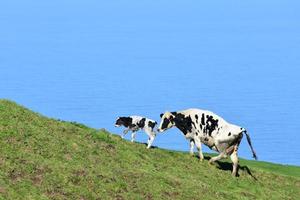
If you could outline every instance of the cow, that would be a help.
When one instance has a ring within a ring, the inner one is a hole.
[[[156,136],[155,126],[157,125],[157,122],[153,120],[144,117],[138,116],[131,116],[127,117],[118,117],[115,123],[115,127],[125,126],[123,127],[127,128],[123,131],[122,138],[130,131],[132,132],[131,137],[131,142],[134,142],[136,136],[136,132],[140,130],[140,129],[145,131],[144,132],[148,135],[147,148],[149,149],[151,146]]]
[[[191,148],[190,151],[192,154],[195,143],[199,153],[199,157],[201,161],[204,159],[201,148],[201,142],[207,146],[211,149],[219,153],[219,155],[211,158],[209,161],[210,165],[214,162],[227,157],[229,155],[233,163],[232,175],[235,176],[237,175],[238,165],[238,158],[237,154],[238,148],[244,134],[246,135],[248,143],[251,149],[254,158],[257,159],[257,157],[252,145],[250,137],[245,128],[226,122],[223,118],[217,115],[210,111],[198,109],[192,108],[194,109],[190,109],[174,112],[166,112],[160,115],[161,119],[161,122],[158,129],[158,132],[162,132],[173,127],[177,127],[184,135],[188,139],[190,140],[190,144]]]

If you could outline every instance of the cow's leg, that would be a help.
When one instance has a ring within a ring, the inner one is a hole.
[[[197,137],[198,138],[194,138],[194,141],[196,145],[197,149],[199,153],[199,157],[200,161],[203,161],[204,157],[202,152],[201,143],[200,139]]]
[[[155,131],[152,130],[148,128],[145,128],[144,130],[145,132],[148,136],[149,137],[147,143],[147,148],[148,150],[151,146],[154,140],[156,135]]]
[[[194,147],[195,143],[193,139],[191,139],[190,142],[190,155],[193,156],[194,154]]]
[[[150,148],[155,138],[155,135],[150,135],[152,136],[149,136],[147,148],[148,150]]]
[[[130,129],[128,128],[124,130],[122,136],[120,137],[124,138],[127,133],[128,133]]]
[[[131,142],[134,142],[136,136],[136,132],[137,131],[133,130],[131,136]]]
[[[209,164],[211,164],[216,161],[220,160],[227,157],[227,154],[225,152],[221,152],[218,156],[213,157],[209,160]]]
[[[231,159],[233,163],[233,169],[232,174],[233,176],[237,176],[238,170],[238,164],[239,162],[237,153],[239,145],[243,136],[241,133],[237,141],[237,143],[236,145],[234,145],[233,151],[230,156]]]
[[[231,159],[233,163],[233,167],[232,176],[237,176],[238,168],[238,160],[237,151],[234,151],[230,156]]]

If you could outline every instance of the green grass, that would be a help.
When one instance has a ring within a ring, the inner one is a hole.
[[[240,178],[231,177],[231,163],[226,160],[219,163],[219,167],[209,165],[207,160],[201,163],[196,157],[190,157],[186,152],[177,152],[156,148],[147,150],[144,144],[133,143],[123,140],[118,136],[112,135],[104,130],[96,130],[75,122],[66,122],[47,118],[31,111],[8,100],[0,100],[0,199],[119,199],[300,199],[300,167],[286,166],[264,162],[241,160]]]

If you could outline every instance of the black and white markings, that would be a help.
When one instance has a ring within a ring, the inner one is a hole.
[[[132,132],[131,139],[132,142],[134,142],[137,130],[144,130],[145,132],[149,137],[147,144],[147,148],[150,148],[155,138],[156,134],[155,127],[157,123],[156,121],[144,117],[138,116],[131,116],[127,117],[120,117],[116,120],[115,125],[117,127],[123,126],[126,128],[123,132],[122,138],[130,131]]]
[[[161,114],[161,122],[158,131],[161,132],[165,131],[170,128],[174,127],[174,126],[178,128],[190,142],[190,152],[193,152],[192,149],[195,143],[199,151],[199,155],[200,159],[203,159],[201,148],[201,143],[203,143],[213,150],[214,150],[220,153],[220,155],[212,158],[209,162],[213,162],[220,159],[231,155],[232,160],[234,164],[233,173],[235,176],[237,172],[237,164],[238,160],[237,155],[237,150],[242,138],[244,132],[247,136],[247,140],[252,152],[254,158],[256,158],[256,155],[253,149],[250,138],[245,129],[241,127],[229,123],[219,116],[209,111],[197,109],[189,109],[185,110],[176,112],[166,112],[163,114]]]

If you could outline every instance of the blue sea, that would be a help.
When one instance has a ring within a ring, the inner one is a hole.
[[[40,1],[34,0],[11,0],[0,2],[0,97],[12,100],[46,116],[69,121],[76,121],[95,128],[104,128],[118,135],[123,129],[113,127],[114,121],[118,116],[141,115],[160,121],[159,114],[165,111],[173,111],[191,108],[198,108],[210,110],[232,123],[245,127],[251,136],[254,147],[260,160],[285,164],[300,165],[300,14],[300,1],[293,0],[205,1],[190,0],[186,1],[169,0],[155,1],[148,0],[106,1],[87,0],[83,1],[65,0]],[[157,136],[154,145],[161,148],[188,151],[188,143],[178,129],[175,128]],[[251,159],[251,151],[244,137],[239,152],[241,157]],[[141,131],[137,136],[138,142],[146,142],[147,138]],[[210,152],[207,147],[204,152]]]

